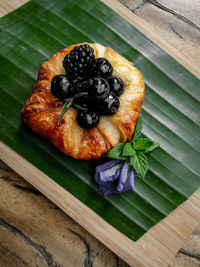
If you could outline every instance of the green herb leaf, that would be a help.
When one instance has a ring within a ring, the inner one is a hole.
[[[133,146],[135,150],[139,150],[143,152],[143,153],[147,153],[153,150],[159,146],[160,145],[159,143],[148,138],[140,138],[140,139],[135,142],[134,142]]]
[[[73,106],[78,109],[81,110],[87,111],[89,109],[87,108],[81,107],[80,105],[73,103]]]
[[[88,95],[88,92],[82,92],[80,93],[79,93],[73,96],[73,98],[69,98],[65,100],[65,104],[64,102],[62,113],[59,116],[58,122],[57,123],[57,127],[59,126],[60,122],[60,121],[62,117],[66,112],[72,104],[77,108],[83,110],[89,110],[78,105],[73,103],[73,99]]]
[[[121,143],[123,142],[119,143],[110,150],[107,155],[108,158],[123,160],[126,160],[126,158],[127,157],[123,156],[122,157],[123,149],[126,143]]]
[[[68,106],[69,102],[73,100],[72,98],[69,98],[65,100],[65,103],[64,103],[62,108],[63,110]]]
[[[73,99],[77,98],[88,95],[88,92],[83,92],[79,93],[75,95],[74,95]]]
[[[132,144],[130,143],[126,143],[123,149],[122,157],[123,156],[132,156],[136,153],[134,149],[133,148]]]
[[[136,141],[140,138],[142,130],[143,123],[142,122],[142,116],[140,115],[139,119],[138,119],[134,133],[133,138],[131,142],[135,142]]]
[[[132,165],[138,175],[142,175],[140,176],[145,177],[146,173],[148,169],[147,158],[144,153],[140,151],[136,151],[136,154],[131,157],[130,160],[130,165]]]
[[[71,98],[69,99],[64,103],[62,112],[59,116],[59,118],[57,124],[57,128],[59,126],[60,122],[60,121],[62,117],[70,107],[72,105],[73,101],[73,99]]]

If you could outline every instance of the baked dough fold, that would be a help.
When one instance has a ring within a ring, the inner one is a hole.
[[[120,107],[117,113],[111,116],[100,116],[100,121],[98,126],[92,129],[88,130],[81,128],[77,121],[77,111],[71,106],[62,118],[58,127],[57,126],[58,117],[62,110],[63,102],[52,95],[50,90],[51,86],[51,81],[54,76],[60,74],[65,74],[62,62],[65,57],[74,47],[81,44],[72,45],[56,53],[46,62],[42,64],[35,87],[32,93],[28,98],[22,110],[22,117],[25,123],[27,123],[32,130],[38,133],[59,148],[63,153],[75,158],[88,160],[105,156],[111,148],[120,142],[128,142],[132,137],[141,109],[144,98],[145,88],[143,78],[140,72],[134,67],[132,63],[127,60],[109,47],[105,47],[96,43],[88,43],[95,50],[95,57],[104,57],[109,60],[113,67],[113,75],[119,76],[124,82],[125,86],[123,94],[119,97],[120,103]]]

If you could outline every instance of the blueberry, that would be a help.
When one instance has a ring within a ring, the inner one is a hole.
[[[100,115],[114,115],[118,110],[120,106],[120,102],[117,96],[112,92],[105,98],[105,99],[100,101],[98,104],[98,111]]]
[[[92,78],[94,79],[90,79],[89,82],[90,87],[89,90],[89,96],[93,98],[95,100],[102,100],[106,98],[109,95],[110,89],[108,82],[105,79],[101,78]]]
[[[110,86],[110,90],[116,94],[118,96],[119,96],[123,93],[124,87],[124,83],[122,79],[116,76],[112,76],[107,79],[107,80]]]
[[[98,125],[99,121],[99,114],[97,112],[93,111],[83,111],[79,110],[78,113],[77,119],[80,126],[86,129],[90,129],[96,127]]]
[[[91,72],[94,78],[95,77],[101,77],[106,79],[107,78],[112,74],[113,70],[113,68],[111,64],[107,59],[103,58],[96,58],[96,60],[95,58],[92,66],[91,71]]]
[[[84,81],[80,81],[76,83],[76,93],[87,92],[89,91],[90,84],[89,83],[87,80],[82,80]]]
[[[73,89],[73,88],[69,79],[66,75],[58,75],[53,77],[51,84],[51,93],[56,97],[63,100],[67,98],[71,97]]]

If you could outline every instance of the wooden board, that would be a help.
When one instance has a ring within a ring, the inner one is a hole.
[[[162,266],[167,265],[177,252],[183,243],[193,231],[200,221],[200,189],[188,200],[158,224],[151,229],[136,242],[134,242],[119,232],[86,206],[57,184],[50,178],[2,142],[0,142],[0,158],[11,167],[34,186],[63,210],[88,231],[128,263],[132,266]],[[104,0],[104,2],[114,9],[161,47],[165,50],[197,76],[200,77],[198,64],[192,61],[191,59],[184,56],[174,48],[170,46],[153,32],[143,21],[133,14],[123,6],[114,0]],[[12,10],[8,3],[8,10]],[[24,0],[18,3],[20,4],[23,2]]]
[[[183,243],[194,230],[200,221],[200,189],[188,200],[163,220],[151,229],[136,242],[134,242],[125,236],[109,224],[98,215],[77,199],[65,190],[46,175],[22,157],[9,147],[0,141],[0,151],[1,159],[46,196],[82,226],[115,253],[121,257],[125,261],[132,266],[164,266],[168,264],[180,248]]]
[[[170,42],[168,42],[162,38],[142,19],[138,16],[133,13],[127,8],[121,4],[116,0],[101,0],[116,12],[126,19],[129,23],[133,25],[140,31],[160,47],[173,57],[177,61],[181,64],[196,76],[200,79],[200,63],[195,61],[190,57],[189,57],[182,53],[173,46],[168,43]]]

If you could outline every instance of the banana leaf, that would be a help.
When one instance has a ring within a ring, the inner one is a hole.
[[[199,167],[200,149],[200,115],[200,81],[179,63],[106,5],[97,0],[56,0],[32,0],[17,10],[0,19],[0,139],[37,167],[121,232],[133,240],[137,239],[191,196],[200,187],[200,171]],[[97,42],[111,47],[129,60],[134,62],[135,66],[142,72],[146,85],[146,95],[142,111],[143,117],[143,134],[161,143],[161,147],[149,155],[149,170],[145,178],[137,177],[135,183],[136,189],[122,194],[105,197],[100,193],[93,179],[95,166],[102,161],[80,161],[66,156],[61,153],[52,145],[35,133],[22,123],[20,113],[22,107],[27,97],[31,92],[37,79],[38,72],[42,62],[49,59],[56,52],[71,44],[81,42]]]

